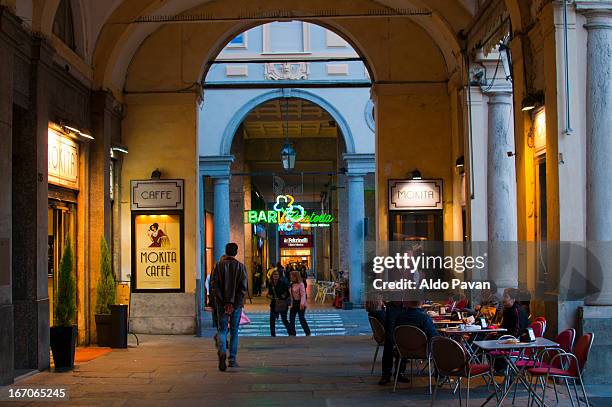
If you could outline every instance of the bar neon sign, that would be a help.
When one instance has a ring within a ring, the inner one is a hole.
[[[255,210],[251,210],[245,211],[246,223],[252,224],[259,223],[277,224],[282,225],[286,229],[285,225],[298,223],[304,226],[329,226],[335,219],[333,215],[326,213],[318,213],[312,212],[309,214],[302,205],[295,204],[295,198],[291,195],[278,195],[274,206],[272,210],[263,210],[259,211]]]

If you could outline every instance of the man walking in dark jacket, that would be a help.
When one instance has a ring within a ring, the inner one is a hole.
[[[244,265],[234,258],[238,251],[237,243],[228,243],[225,248],[225,254],[215,266],[211,278],[211,288],[215,297],[216,309],[218,321],[218,342],[219,370],[224,371],[226,370],[228,323],[230,332],[230,346],[229,367],[238,367],[236,360],[238,345],[238,332],[240,319],[245,296],[247,291],[247,273]]]

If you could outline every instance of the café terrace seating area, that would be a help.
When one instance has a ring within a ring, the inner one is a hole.
[[[539,316],[530,316],[530,325],[519,338],[506,334],[507,330],[501,327],[501,314],[492,310],[472,311],[453,301],[444,305],[424,302],[421,307],[431,318],[439,334],[429,340],[423,330],[411,325],[397,325],[394,330],[394,363],[393,392],[400,393],[408,386],[414,389],[415,383],[424,384],[433,406],[441,394],[452,395],[469,406],[471,392],[473,397],[475,389],[481,396],[483,391],[489,392],[484,405],[508,405],[522,398],[520,405],[550,405],[552,399],[557,405],[590,406],[583,375],[594,339],[594,333],[588,333],[578,336],[575,329],[567,329],[550,339],[545,337],[547,325],[546,318]],[[370,313],[369,320],[375,345],[371,374],[376,374],[378,358],[384,346],[386,333],[383,320]],[[409,384],[398,383],[400,373],[410,378]],[[407,364],[405,373],[399,368],[402,363]]]

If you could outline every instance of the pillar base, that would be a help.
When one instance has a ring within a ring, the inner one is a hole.
[[[146,334],[196,334],[195,293],[132,293],[130,320],[130,332]]]
[[[13,306],[11,304],[0,306],[0,320],[7,322],[0,324],[0,386],[11,384],[14,380],[14,351],[13,342],[14,338],[13,325]]]
[[[612,364],[612,341],[609,340],[609,335],[612,330],[612,306],[584,306],[579,309],[579,316],[580,323],[578,327],[578,335],[591,332],[595,335],[593,344],[584,375],[586,384],[612,384],[612,377],[609,369]]]

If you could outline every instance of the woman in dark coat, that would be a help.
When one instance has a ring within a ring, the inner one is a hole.
[[[290,325],[287,316],[288,310],[289,286],[287,280],[280,277],[280,274],[278,270],[273,271],[268,288],[268,292],[267,297],[271,299],[270,306],[270,332],[272,337],[276,336],[276,320],[280,314],[283,324],[289,334],[290,332]]]

